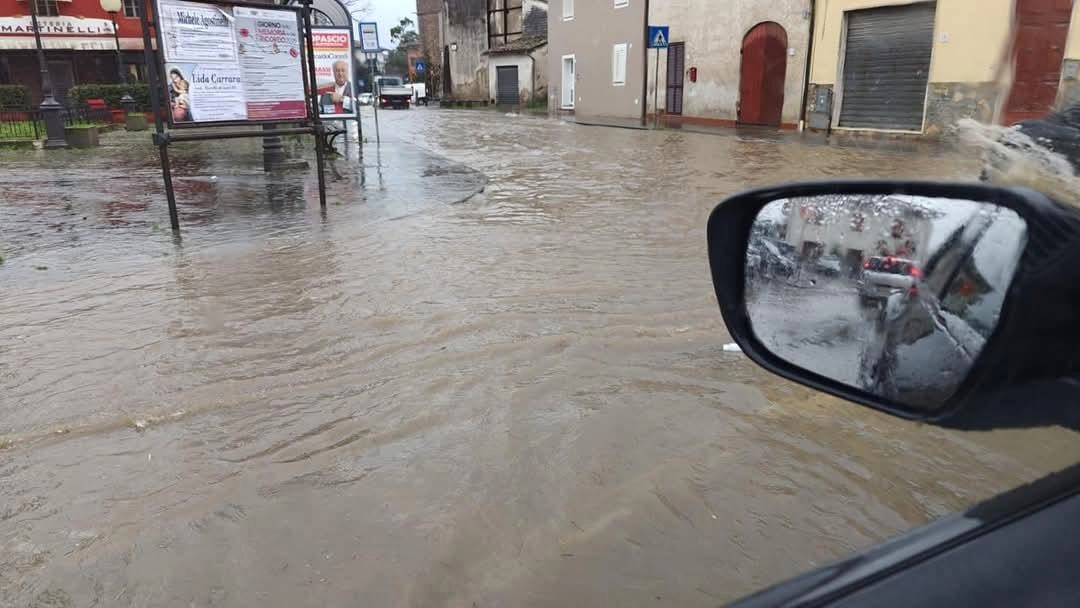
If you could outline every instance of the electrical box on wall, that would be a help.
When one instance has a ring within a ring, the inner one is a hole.
[[[828,130],[831,126],[833,94],[832,88],[821,87],[817,87],[814,98],[814,109],[809,115],[809,128],[817,130]]]

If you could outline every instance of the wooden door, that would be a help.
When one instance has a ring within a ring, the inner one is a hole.
[[[1014,45],[1014,80],[1004,109],[1003,124],[1010,125],[1025,120],[1040,118],[1054,110],[1071,17],[1073,0],[1015,0],[1015,19],[1016,37]]]
[[[739,122],[743,124],[781,126],[787,53],[787,36],[783,27],[773,22],[764,22],[753,27],[743,39],[740,78],[740,96],[738,112]]]
[[[666,103],[665,107],[668,114],[681,115],[683,111],[683,101],[685,66],[685,42],[669,43],[667,51],[666,96]]]

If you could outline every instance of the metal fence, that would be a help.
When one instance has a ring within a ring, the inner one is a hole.
[[[44,137],[46,133],[42,110],[38,109],[0,107],[0,141],[5,140],[38,139]],[[72,126],[90,124],[108,124],[112,122],[112,110],[105,108],[98,109],[86,107],[65,107],[60,111],[65,126]]]
[[[44,125],[41,119],[40,112],[22,109],[13,109],[0,107],[0,140],[11,139],[37,139],[44,134]]]
[[[107,124],[112,122],[112,111],[108,108],[103,108],[97,109],[85,107],[67,107],[63,110],[64,114],[65,124],[71,126],[81,124]]]

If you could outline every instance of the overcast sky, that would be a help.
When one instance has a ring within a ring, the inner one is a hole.
[[[392,48],[389,30],[399,22],[401,18],[407,17],[417,23],[416,8],[416,0],[346,0],[351,7],[357,8],[366,6],[371,8],[363,18],[364,21],[374,21],[378,23],[380,45],[385,48]]]

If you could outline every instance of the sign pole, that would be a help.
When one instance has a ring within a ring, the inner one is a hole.
[[[355,115],[355,119],[358,135],[358,150],[362,156],[363,133],[359,102],[359,94],[355,94],[356,100],[354,100]],[[353,93],[356,93],[355,89]]]
[[[656,59],[654,75],[654,128],[659,128],[659,117],[658,94],[659,59],[660,49],[656,48]]]
[[[371,71],[373,83],[373,89],[375,97],[373,103],[374,116],[377,145],[381,145],[381,140],[378,116],[378,111],[381,97],[380,86],[377,73],[378,65],[377,55],[371,55]]]
[[[311,15],[311,0],[300,0],[302,7],[302,16],[307,54],[307,59],[309,86],[312,93],[310,100],[313,112],[312,118],[316,143],[315,148],[320,206],[322,210],[326,208],[326,192],[323,150],[325,132],[320,117],[320,111],[317,90],[316,71],[314,54],[313,33]]]
[[[660,49],[667,49],[670,36],[670,30],[669,26],[660,26],[648,25],[648,33],[647,48],[656,49],[656,55],[654,77],[654,129],[659,128],[659,108],[658,104],[659,86]]]
[[[360,22],[358,26],[360,37],[361,48],[368,60],[372,89],[374,97],[373,108],[377,145],[381,143],[381,138],[378,117],[378,111],[380,103],[380,96],[378,80],[378,65],[377,61],[380,48],[378,37],[378,28],[376,22]]]

